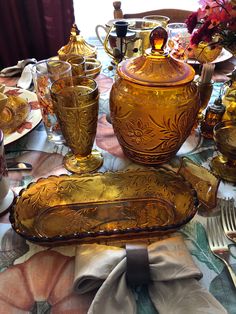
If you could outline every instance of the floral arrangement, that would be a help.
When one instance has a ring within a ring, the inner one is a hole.
[[[218,45],[227,49],[235,54],[236,48],[236,0],[199,0],[200,6],[197,12],[194,12],[189,16],[185,22],[187,25],[188,31],[191,35],[189,48],[189,51],[203,42],[206,43],[213,48]]]

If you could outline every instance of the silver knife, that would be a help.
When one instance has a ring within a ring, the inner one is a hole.
[[[21,171],[32,170],[32,165],[30,163],[22,162],[7,162],[7,167],[8,171]]]

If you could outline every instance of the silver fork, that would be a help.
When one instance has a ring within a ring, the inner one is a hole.
[[[222,224],[225,234],[229,239],[235,243],[236,243],[236,213],[234,205],[234,200],[233,198],[229,198],[226,200],[222,200],[221,205],[220,203],[221,212],[221,216]]]
[[[218,217],[211,217],[207,218],[207,228],[206,230],[208,238],[208,242],[212,253],[222,261],[223,261],[226,266],[227,267],[234,285],[236,289],[236,275],[233,270],[229,263],[230,252],[228,248],[228,245],[227,240],[223,232],[220,216],[216,216]]]

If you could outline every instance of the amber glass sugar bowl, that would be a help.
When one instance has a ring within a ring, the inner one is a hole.
[[[160,164],[166,162],[172,158],[177,152],[190,133],[193,126],[200,107],[200,99],[197,85],[193,81],[195,73],[194,69],[188,64],[173,59],[164,49],[167,39],[167,33],[165,29],[161,27],[156,27],[151,33],[150,38],[151,48],[146,51],[145,55],[136,58],[132,58],[124,61],[119,64],[117,69],[118,77],[112,87],[110,95],[110,104],[111,118],[114,130],[120,144],[126,156],[136,162],[144,164]]]
[[[94,46],[86,42],[84,38],[80,34],[80,30],[78,29],[76,24],[73,24],[71,30],[70,38],[68,43],[64,46],[59,49],[58,52],[59,59],[65,61],[72,55],[77,55],[82,56],[88,58],[97,58],[97,48]]]

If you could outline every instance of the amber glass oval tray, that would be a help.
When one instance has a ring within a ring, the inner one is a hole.
[[[10,213],[10,220],[15,231],[30,241],[37,242],[41,244],[54,244],[73,241],[80,242],[96,242],[109,237],[121,239],[128,238],[140,238],[164,234],[175,231],[189,221],[196,212],[198,204],[196,193],[184,178],[167,169],[151,169],[132,170],[121,172],[111,172],[81,175],[71,175],[53,176],[40,179],[36,182],[31,184],[20,193]]]

